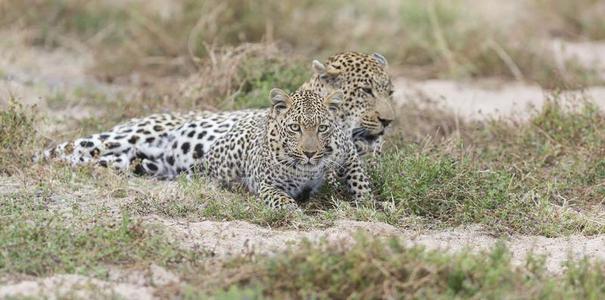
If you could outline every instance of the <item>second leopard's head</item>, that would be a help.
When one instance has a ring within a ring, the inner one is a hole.
[[[348,129],[352,131],[354,139],[358,136],[370,139],[383,135],[385,130],[395,118],[393,106],[393,86],[391,78],[387,72],[388,64],[387,59],[378,53],[368,54],[353,52],[344,52],[332,56],[324,63],[317,60],[312,61],[315,74],[311,82],[311,86],[328,93],[333,90],[340,90],[344,93],[340,118]]]
[[[319,165],[325,162],[325,158],[334,152],[333,144],[335,136],[339,131],[337,117],[343,96],[342,92],[336,91],[325,97],[319,95],[311,90],[301,89],[289,95],[284,90],[274,89],[269,93],[272,104],[269,117],[267,140],[271,149],[281,163],[305,168]]]

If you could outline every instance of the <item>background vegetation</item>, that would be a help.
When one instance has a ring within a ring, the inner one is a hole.
[[[418,0],[373,2],[359,1],[252,1],[248,0],[208,1],[183,0],[170,2],[120,1],[34,0],[3,2],[0,25],[27,28],[32,46],[83,48],[93,50],[96,63],[91,69],[92,73],[104,80],[113,81],[137,71],[160,75],[189,74],[208,64],[216,64],[215,52],[249,43],[277,44],[281,50],[286,50],[291,65],[290,52],[309,61],[309,57],[325,57],[343,49],[381,52],[405,73],[420,78],[450,77],[461,78],[493,76],[534,81],[546,86],[592,84],[601,81],[590,72],[573,61],[558,61],[547,41],[556,38],[577,41],[604,39],[603,2],[592,0],[569,1],[554,0],[512,1],[507,5],[496,6],[489,0],[480,4],[470,1],[422,1]],[[503,10],[515,11],[510,19],[496,18]]]
[[[82,84],[61,81],[44,90],[25,79],[26,85],[44,98],[33,107],[12,96],[0,98],[0,261],[0,280],[75,273],[108,280],[111,267],[129,270],[159,264],[178,275],[183,284],[157,289],[158,297],[237,299],[245,297],[301,298],[429,298],[601,298],[605,292],[602,263],[585,260],[570,260],[563,274],[548,273],[539,256],[530,256],[522,266],[512,265],[510,252],[502,244],[484,253],[445,254],[406,245],[395,239],[377,239],[360,235],[355,246],[304,243],[270,257],[258,255],[217,260],[208,249],[186,250],[171,240],[164,229],[142,224],[145,217],[158,216],[179,221],[245,221],[276,229],[306,230],[329,227],[341,219],[388,223],[399,229],[426,230],[478,224],[497,237],[520,234],[555,237],[573,234],[592,235],[605,233],[603,206],[605,191],[605,117],[602,109],[581,93],[572,95],[563,91],[603,84],[596,70],[573,59],[562,59],[552,47],[552,41],[579,42],[605,40],[605,6],[602,1],[584,0],[575,1],[553,0],[514,1],[499,7],[518,12],[513,19],[499,19],[490,2],[452,1],[265,1],[236,0],[168,1],[33,0],[0,2],[0,37],[15,31],[24,47],[48,54],[62,51],[87,59],[85,76],[93,79]],[[126,119],[160,111],[217,110],[267,106],[267,92],[274,87],[294,90],[309,77],[312,58],[323,59],[342,50],[379,51],[389,59],[391,75],[421,80],[439,78],[471,81],[484,78],[538,84],[549,90],[545,106],[524,122],[506,118],[483,121],[460,120],[453,113],[425,103],[405,102],[398,106],[398,117],[382,157],[367,161],[380,204],[355,207],[338,187],[328,188],[314,201],[303,204],[303,212],[270,211],[244,191],[225,192],[203,178],[185,179],[166,184],[87,166],[75,168],[57,163],[32,164],[31,158],[46,144],[106,129]],[[0,78],[5,80],[14,75],[0,64]],[[90,112],[78,118],[72,109]]]

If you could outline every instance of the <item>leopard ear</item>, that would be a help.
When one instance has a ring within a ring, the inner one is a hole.
[[[313,70],[316,74],[320,75],[324,75],[326,73],[326,69],[325,65],[318,60],[313,60],[312,65]]]
[[[324,64],[317,60],[313,60],[312,66],[315,73],[321,76],[335,76],[340,75],[341,71],[330,65],[326,67]]]
[[[372,58],[378,62],[382,67],[384,67],[388,66],[388,62],[386,58],[382,55],[376,52],[372,54]]]
[[[278,112],[286,109],[290,107],[292,101],[289,95],[284,91],[280,89],[276,88],[275,88],[270,91],[270,98],[272,102],[272,106],[274,110]]]
[[[329,109],[333,112],[334,112],[338,111],[341,103],[344,97],[344,94],[340,91],[338,90],[333,92],[324,98],[324,102]]]

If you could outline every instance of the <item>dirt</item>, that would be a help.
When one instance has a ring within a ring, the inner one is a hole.
[[[459,82],[448,80],[435,80],[417,81],[404,78],[397,78],[394,83],[396,90],[395,98],[398,104],[413,101],[432,105],[436,105],[453,112],[462,119],[482,120],[501,117],[512,117],[520,121],[525,120],[542,107],[548,95],[555,92],[542,89],[540,86],[517,82],[500,82],[496,80],[480,80],[469,82]],[[576,91],[569,91],[561,92],[559,99],[572,102],[579,99],[581,95],[586,96],[605,110],[605,87],[598,86]]]
[[[342,220],[337,222],[334,226],[326,229],[306,231],[286,230],[277,230],[263,227],[242,221],[216,222],[217,221],[185,222],[163,218],[156,216],[146,217],[146,224],[160,225],[168,231],[168,235],[185,248],[202,250],[218,258],[226,258],[238,255],[266,255],[285,250],[289,247],[305,239],[314,242],[324,239],[329,242],[350,243],[354,242],[354,235],[359,231],[363,231],[372,235],[383,236],[397,235],[398,230],[388,224]]]
[[[392,237],[400,239],[407,246],[422,246],[432,250],[443,250],[453,253],[464,251],[480,252],[492,249],[498,241],[504,242],[511,251],[513,265],[522,265],[529,254],[546,256],[545,266],[548,271],[556,273],[563,271],[563,263],[570,258],[581,258],[585,256],[589,258],[605,260],[605,235],[587,237],[579,235],[556,238],[549,238],[541,236],[514,235],[502,238],[496,238],[478,225],[460,227],[447,230],[419,231],[398,229],[386,223],[343,220],[336,221],[334,226],[326,229],[305,231],[285,230],[278,230],[267,228],[241,221],[221,222],[210,221],[196,222],[183,222],[152,216],[145,221],[150,224],[161,225],[169,232],[171,237],[182,246],[191,249],[204,250],[219,258],[231,257],[235,255],[268,255],[289,249],[304,239],[316,243],[323,241],[330,243],[349,244],[354,243],[356,235],[360,232],[376,237]]]
[[[0,71],[0,95],[4,99],[10,93],[26,104],[35,104],[45,106],[46,98],[58,91],[89,84],[99,84],[86,74],[85,70],[92,62],[92,58],[84,49],[79,51],[62,48],[51,50],[43,50],[25,46],[27,33],[19,31],[1,31],[0,36]]]
[[[398,229],[385,223],[342,220],[338,221],[330,228],[310,231],[278,230],[267,228],[241,221],[223,222],[206,221],[200,222],[183,222],[152,216],[146,218],[145,222],[150,225],[161,225],[169,232],[172,239],[184,247],[213,254],[216,259],[223,259],[235,256],[272,255],[296,246],[304,239],[316,244],[321,241],[346,245],[353,244],[359,231],[375,237],[386,237],[399,238],[406,246],[422,246],[428,249],[445,251],[451,253],[466,251],[477,253],[490,250],[501,240],[511,251],[513,265],[523,265],[528,254],[544,257],[546,269],[556,275],[564,270],[564,263],[570,258],[587,258],[605,260],[605,235],[588,237],[576,235],[558,238],[548,238],[540,236],[530,236],[514,235],[508,238],[494,238],[479,226],[468,226],[446,230],[422,232]],[[111,269],[106,281],[79,275],[60,274],[44,278],[35,278],[4,283],[0,288],[0,298],[19,295],[32,297],[43,295],[56,298],[68,297],[87,298],[100,292],[104,295],[121,297],[127,299],[151,299],[158,288],[181,282],[178,276],[156,265],[152,265],[145,269],[139,270],[129,270]]]
[[[217,258],[224,258],[240,255],[270,255],[293,246],[305,238],[314,242],[324,239],[330,242],[353,243],[356,232],[360,230],[375,236],[391,236],[399,238],[409,245],[421,245],[431,249],[441,249],[452,252],[485,250],[494,246],[500,239],[489,235],[479,226],[470,226],[446,230],[422,232],[398,229],[387,224],[339,220],[330,228],[307,231],[279,230],[257,226],[243,221],[223,222],[206,221],[189,223],[150,215],[144,219],[146,223],[163,226],[182,247],[200,249],[214,253]],[[92,85],[110,93],[123,87],[101,84],[86,74],[85,70],[91,60],[86,51],[75,46],[69,50],[58,50],[49,52],[23,47],[19,38],[6,32],[0,34],[0,93],[3,102],[9,93],[28,103],[37,104],[49,114],[59,114],[67,118],[87,116],[91,112],[81,111],[76,105],[61,112],[51,111],[46,106],[48,97],[59,90]],[[481,119],[497,116],[514,116],[522,119],[527,117],[531,111],[526,106],[539,107],[543,105],[545,92],[537,86],[520,83],[506,83],[489,81],[459,82],[442,80],[416,81],[405,78],[395,78],[397,104],[406,101],[430,99],[457,113],[463,119]],[[61,274],[43,278],[30,278],[10,280],[0,280],[0,298],[15,296],[45,296],[51,299],[70,297],[84,298],[95,297],[102,293],[127,299],[151,299],[155,290],[161,286],[180,281],[177,276],[157,266],[149,266],[146,270],[135,272],[114,269],[106,281],[79,275]],[[549,238],[538,236],[513,235],[504,239],[512,254],[514,264],[522,264],[525,257],[530,253],[547,256],[545,265],[550,272],[558,273],[563,270],[562,264],[570,257],[586,257],[605,260],[605,235],[587,237],[579,235],[557,238]],[[561,55],[572,55],[585,64],[596,64],[595,59],[605,63],[603,45],[580,43],[561,47]],[[0,179],[0,195],[5,195],[17,190],[23,186],[16,180],[4,177]],[[585,91],[601,106],[605,108],[605,87],[593,87]]]
[[[598,76],[605,79],[605,42],[570,42],[557,39],[552,41],[551,45],[561,69],[565,60],[571,60],[583,67],[586,67],[594,70]]]
[[[97,116],[99,112],[82,103],[86,101],[78,94],[82,91],[93,91],[104,94],[110,98],[115,98],[115,94],[130,92],[129,88],[125,86],[106,84],[98,81],[92,76],[87,73],[87,69],[93,64],[93,59],[89,49],[71,40],[64,41],[65,46],[49,50],[44,50],[27,46],[28,33],[24,31],[12,30],[1,30],[0,35],[0,108],[5,107],[7,99],[14,98],[27,106],[35,106],[38,111],[46,112],[44,123],[40,128],[41,134],[46,135],[50,132],[57,130],[69,130],[67,123],[93,116]],[[62,98],[70,102],[62,105],[59,109],[53,108],[51,102],[55,98]]]
[[[112,298],[135,299],[153,299],[153,292],[152,288],[130,284],[104,281],[79,275],[67,274],[60,274],[49,277],[30,279],[12,283],[7,283],[0,286],[0,298],[3,299],[11,297],[43,297],[46,299],[62,299],[69,298],[73,299]]]

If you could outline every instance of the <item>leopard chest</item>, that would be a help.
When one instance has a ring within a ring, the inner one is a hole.
[[[318,190],[324,182],[325,178],[324,174],[326,173],[325,167],[321,166],[319,167],[306,169],[296,168],[288,168],[275,173],[273,178],[274,184],[282,189],[290,196],[298,201],[304,201]]]

